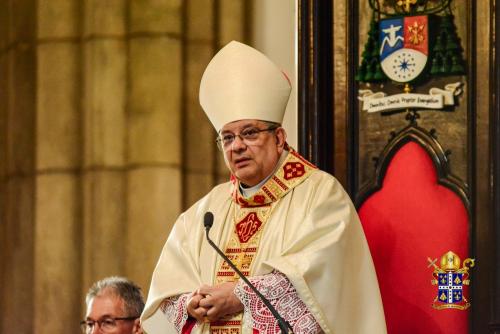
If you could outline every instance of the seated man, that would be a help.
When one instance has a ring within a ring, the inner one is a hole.
[[[87,308],[86,315],[86,319],[81,322],[81,326],[83,333],[105,333],[128,334],[142,334],[139,317],[143,310],[144,306],[143,296],[139,287],[128,279],[120,277],[109,277],[95,283],[89,290],[86,296],[86,302]]]
[[[286,144],[286,133],[281,124],[291,89],[288,79],[267,57],[252,48],[237,42],[231,42],[218,53],[207,67],[200,85],[200,103],[218,133],[217,143],[232,175],[230,182],[219,185],[180,216],[166,243],[154,272],[146,306],[142,316],[144,329],[149,334],[172,333],[280,333],[276,320],[256,295],[217,254],[206,241],[203,220],[206,212],[212,212],[215,218],[210,233],[211,237],[293,328],[294,333],[332,333],[337,334],[386,333],[385,323],[378,284],[372,261],[359,219],[349,197],[334,177],[318,169]]]

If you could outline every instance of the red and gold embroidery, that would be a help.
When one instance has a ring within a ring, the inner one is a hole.
[[[305,173],[305,169],[304,165],[300,162],[290,162],[285,164],[283,168],[284,172],[284,177],[287,181],[291,179],[303,176]]]
[[[272,177],[265,183],[263,187],[250,198],[244,198],[239,191],[239,182],[235,176],[231,174],[232,194],[234,201],[243,207],[255,207],[269,204],[278,200],[285,195],[292,189],[306,179],[317,167],[312,164],[299,155],[299,154],[290,148],[289,153],[282,165]]]
[[[259,246],[261,233],[273,209],[273,205],[269,205],[260,207],[250,208],[235,206],[230,210],[233,210],[234,229],[225,249],[225,253],[228,257],[244,274],[250,270],[250,266]],[[219,267],[216,280],[218,284],[223,282],[234,281],[238,279],[238,277],[225,261],[222,261]]]
[[[275,183],[278,185],[285,191],[287,191],[289,188],[275,175],[271,178],[275,181]]]
[[[273,204],[257,207],[245,207],[232,204],[234,227],[233,232],[225,249],[225,253],[228,257],[238,268],[245,276],[250,276],[251,266],[259,246],[262,233],[268,220],[273,208]],[[211,332],[219,334],[230,332],[232,334],[237,334],[241,333],[242,314],[228,317],[216,323],[211,323]],[[232,282],[240,279],[225,261],[221,261],[216,278],[216,284],[221,284],[225,282]]]
[[[274,175],[251,198],[244,198],[239,191],[239,181],[232,175],[231,180],[233,187],[233,198],[234,202],[231,209],[233,214],[234,226],[233,232],[225,248],[225,253],[245,276],[250,276],[252,262],[258,250],[262,234],[274,208],[280,199],[296,186],[305,180],[317,168],[308,162],[292,149],[290,149],[288,156]],[[220,334],[241,334],[242,314],[237,314],[211,324],[211,333]],[[225,282],[233,282],[238,280],[238,276],[225,261],[221,261],[215,280],[215,284],[221,284]]]
[[[256,195],[253,197],[253,201],[256,203],[258,203],[263,204],[265,200],[265,197],[261,195]]]
[[[251,212],[242,220],[236,224],[236,232],[238,236],[240,243],[246,243],[259,229],[262,225],[262,221],[260,221],[255,212]]]

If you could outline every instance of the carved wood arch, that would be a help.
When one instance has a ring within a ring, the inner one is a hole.
[[[420,145],[429,155],[436,169],[437,175],[437,182],[453,191],[462,201],[470,216],[470,209],[469,190],[467,184],[451,173],[450,164],[448,156],[451,152],[445,151],[438,141],[436,132],[432,128],[429,132],[415,124],[411,124],[398,133],[392,133],[392,137],[376,161],[375,175],[371,182],[362,187],[355,200],[356,206],[359,209],[364,202],[374,193],[378,191],[382,188],[387,169],[392,159],[399,149],[409,142],[412,141]]]

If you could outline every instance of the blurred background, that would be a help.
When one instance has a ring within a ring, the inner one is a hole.
[[[94,281],[110,275],[124,275],[138,283],[147,295],[151,275],[162,247],[177,216],[217,184],[229,180],[226,168],[214,142],[216,133],[198,103],[198,89],[202,73],[213,55],[229,41],[238,40],[258,48],[276,62],[295,81],[295,2],[287,0],[18,0],[0,0],[0,333],[75,333],[85,314],[84,295]],[[294,93],[287,112],[285,124],[292,146],[296,143],[296,98]]]

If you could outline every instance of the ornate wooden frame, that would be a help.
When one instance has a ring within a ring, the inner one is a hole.
[[[332,85],[333,81],[332,56],[332,23],[333,5],[332,1],[316,0],[298,0],[298,40],[299,46],[298,69],[299,82],[298,99],[298,131],[299,135],[298,150],[307,159],[328,172],[333,172],[333,157],[331,153],[333,149],[333,113],[329,112],[333,109]]]
[[[392,159],[401,147],[411,141],[420,145],[429,155],[436,169],[438,178],[438,183],[450,189],[460,197],[470,216],[470,209],[469,190],[466,184],[451,173],[448,156],[450,152],[444,151],[441,145],[438,141],[436,132],[433,128],[429,132],[415,124],[411,124],[397,133],[392,133],[392,137],[376,161],[375,175],[371,182],[362,187],[355,199],[356,207],[359,208],[368,197],[382,188],[384,178],[388,167]]]
[[[472,275],[472,281],[481,282],[471,285],[474,300],[471,315],[471,333],[487,333],[500,334],[500,204],[500,122],[500,37],[500,27],[498,23],[500,15],[499,0],[480,2],[468,0],[462,5],[467,6],[468,22],[474,22],[467,30],[468,48],[468,81],[468,147],[474,148],[468,151],[467,188],[462,184],[457,184],[443,166],[441,173],[448,175],[440,178],[452,188],[465,188],[464,193],[471,218],[471,254],[480,259],[487,259],[487,263],[479,262]],[[358,55],[358,23],[356,19],[359,0],[298,0],[298,38],[299,150],[304,156],[324,170],[335,173],[353,197],[362,199],[361,195],[356,196],[358,160],[357,139],[358,133],[354,73]],[[438,165],[446,166],[446,153],[431,144],[424,147],[439,160]],[[348,37],[342,47],[343,53],[339,55],[333,41],[337,33]],[[407,140],[422,140],[422,133],[412,129]],[[339,58],[347,68],[339,75],[335,65]],[[338,108],[339,101],[331,100],[334,95],[348,102]],[[486,80],[490,81],[488,89],[477,89]],[[338,22],[343,20],[345,24],[337,32]],[[342,136],[335,136],[334,131],[342,132]],[[383,174],[383,162],[378,173]],[[339,85],[344,92],[338,93]],[[338,8],[341,12],[333,13]]]

